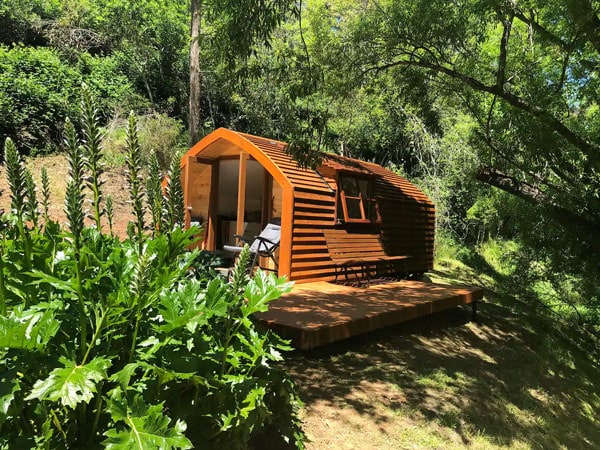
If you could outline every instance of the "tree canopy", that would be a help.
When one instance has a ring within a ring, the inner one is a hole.
[[[72,97],[83,80],[100,96],[102,117],[119,116],[127,109],[170,115],[172,121],[195,124],[179,141],[193,142],[219,125],[290,142],[299,158],[308,164],[320,149],[381,163],[414,179],[437,203],[438,229],[469,245],[489,238],[518,239],[545,267],[544,275],[569,274],[594,295],[600,240],[600,127],[598,66],[600,61],[600,2],[593,0],[450,0],[302,0],[241,1],[75,0],[5,0],[0,6],[0,139],[13,136],[24,151],[52,150],[60,146],[62,121],[73,112]],[[189,35],[195,6],[197,31]],[[171,129],[178,135],[183,126],[179,123]]]

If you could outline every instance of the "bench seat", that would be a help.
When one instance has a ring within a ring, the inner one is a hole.
[[[411,258],[409,255],[387,255],[384,249],[379,235],[370,233],[349,233],[345,230],[336,229],[332,230],[324,230],[324,234],[330,257],[335,264],[336,272],[335,276],[337,280],[341,271],[347,280],[351,268],[355,268],[354,273],[359,280],[359,272],[368,282],[371,277],[371,272],[370,268],[375,268],[374,273],[377,275],[380,269],[393,263],[401,263],[406,261]],[[397,270],[392,267],[391,268],[396,274]]]

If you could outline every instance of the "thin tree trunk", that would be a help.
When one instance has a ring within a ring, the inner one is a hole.
[[[199,139],[201,116],[200,104],[201,94],[200,48],[201,5],[201,0],[190,0],[191,14],[191,36],[189,60],[190,64],[189,109],[189,144],[191,148]]]

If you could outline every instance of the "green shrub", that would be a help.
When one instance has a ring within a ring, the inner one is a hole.
[[[287,346],[275,335],[257,330],[251,315],[267,309],[267,304],[291,288],[289,283],[259,271],[251,280],[245,268],[250,256],[247,248],[241,255],[231,281],[194,277],[191,269],[198,253],[186,251],[198,229],[184,230],[179,227],[177,213],[184,203],[175,182],[171,182],[162,209],[170,212],[161,222],[152,239],[142,233],[144,200],[143,183],[137,183],[141,171],[134,118],[130,119],[127,138],[130,191],[136,217],[130,237],[122,242],[103,231],[100,219],[93,228],[84,226],[84,204],[91,185],[89,159],[92,148],[83,149],[70,122],[65,130],[71,177],[66,190],[65,208],[69,230],[40,217],[21,158],[9,138],[6,144],[6,168],[11,190],[11,213],[2,217],[0,252],[0,448],[93,448],[101,445],[111,449],[186,448],[247,448],[254,442],[272,442],[303,447],[297,415],[299,404],[291,379],[276,366]],[[94,202],[102,202],[102,195],[94,195]],[[97,125],[86,133],[97,134]]]
[[[52,49],[26,47],[18,45],[10,48],[0,45],[0,140],[10,136],[24,152],[33,153],[54,151],[60,146],[62,126],[66,117],[77,117],[82,82],[86,83],[97,98],[102,99],[97,105],[100,118],[104,121],[112,114],[117,104],[127,110],[144,104],[140,97],[136,95],[126,78],[118,73],[115,62],[110,58],[93,57],[83,52],[74,66],[62,61],[58,53]]]
[[[138,118],[139,139],[141,155],[144,162],[148,162],[151,154],[156,154],[161,168],[165,171],[170,165],[171,159],[180,153],[183,149],[187,149],[187,138],[184,126],[180,121],[160,113],[149,113]],[[118,167],[123,165],[125,152],[126,120],[123,116],[116,116],[108,123],[103,142],[108,165]]]

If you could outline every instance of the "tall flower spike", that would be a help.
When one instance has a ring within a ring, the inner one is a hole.
[[[248,245],[245,245],[239,255],[234,267],[230,280],[233,291],[236,295],[242,295],[247,284],[249,280],[249,273],[251,254]]]
[[[131,111],[129,118],[126,133],[126,154],[127,176],[130,198],[132,203],[135,220],[134,225],[140,251],[141,253],[144,227],[144,195],[142,189],[142,177],[141,173],[142,167],[141,152],[135,115]]]
[[[12,213],[22,220],[25,212],[25,200],[27,193],[26,182],[24,174],[24,169],[22,159],[10,137],[5,140],[5,149],[4,158],[6,166],[7,175],[10,191]]]
[[[171,230],[176,227],[183,227],[184,223],[184,199],[181,178],[181,171],[179,158],[174,157],[171,162],[166,191],[167,198],[168,224]]]
[[[106,213],[108,222],[109,230],[111,236],[114,236],[113,230],[114,210],[113,205],[112,198],[109,193],[106,198]]]
[[[74,127],[74,126],[68,117],[65,122],[65,144],[69,166],[69,174],[71,178],[78,181],[83,187],[85,171],[85,164],[82,146],[81,146]]]
[[[146,186],[147,202],[151,215],[153,233],[156,235],[160,232],[161,222],[162,196],[163,195],[162,190],[161,175],[159,162],[155,152],[153,152],[150,158],[149,165],[148,181]]]
[[[65,141],[68,161],[70,168],[69,172],[70,178],[67,185],[65,203],[65,211],[71,232],[74,238],[74,243],[76,252],[80,251],[80,238],[84,223],[84,180],[85,171],[84,169],[83,150],[77,138],[75,130],[71,121],[68,118],[65,124]]]
[[[26,189],[27,198],[25,203],[25,207],[28,218],[32,221],[34,227],[37,228],[39,219],[39,206],[37,198],[37,188],[35,182],[31,173],[29,169],[25,168],[24,170],[24,174]]]
[[[50,194],[50,184],[48,174],[46,168],[42,167],[41,169],[42,199],[43,216],[45,223],[48,223],[50,219],[49,218]]]
[[[102,203],[103,199],[101,188],[104,183],[102,176],[104,172],[104,166],[102,160],[102,142],[103,136],[98,122],[98,112],[91,93],[87,86],[83,83],[82,88],[82,100],[81,104],[82,118],[83,145],[85,161],[85,165],[89,173],[89,176],[86,180],[86,185],[91,191],[93,196],[92,200],[93,216],[97,228],[101,231],[101,217],[103,213]]]
[[[28,231],[26,230],[25,223],[27,211],[27,205],[26,201],[27,193],[27,184],[23,162],[12,140],[8,137],[5,142],[5,162],[8,180],[11,193],[11,210],[16,217],[17,227],[17,231],[22,240],[25,259],[25,270],[31,270],[31,240]]]

